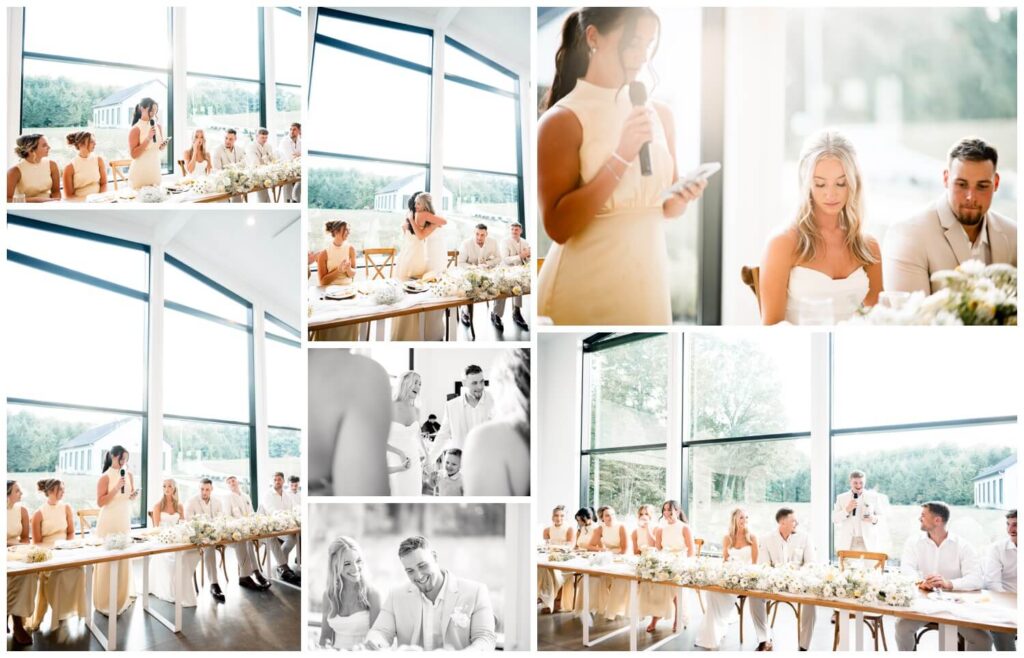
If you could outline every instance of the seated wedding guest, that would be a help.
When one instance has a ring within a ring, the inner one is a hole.
[[[731,623],[738,620],[736,606],[737,596],[729,594],[713,592],[706,592],[707,609],[695,639],[695,645],[711,650],[717,650]],[[757,538],[749,532],[747,512],[740,508],[735,508],[730,515],[729,534],[724,537],[722,542],[723,552],[723,561],[745,564],[758,564],[758,547]]]
[[[264,590],[271,588],[271,584],[261,572],[254,545],[250,540],[232,543],[235,552],[238,565],[239,585],[247,589]],[[249,496],[242,491],[237,476],[231,475],[225,481],[229,489],[229,493],[224,502],[227,514],[234,518],[241,518],[254,515],[254,510]]]
[[[224,510],[220,500],[212,496],[213,488],[213,482],[208,478],[201,478],[200,483],[200,493],[189,500],[186,505],[185,510],[186,519],[190,520],[195,517],[202,516],[212,519],[224,515]],[[211,583],[210,590],[212,598],[219,603],[224,603],[226,599],[219,583],[216,558],[218,552],[211,547],[202,549],[202,560],[206,570],[206,574]]]
[[[995,592],[1017,592],[1017,509],[1012,509],[1006,515],[1006,527],[1008,536],[995,542],[988,547],[982,561],[983,588]],[[991,632],[994,647],[999,651],[1016,651],[1015,634]]]
[[[26,624],[33,614],[39,578],[38,573],[29,575],[13,576],[7,577],[7,612],[13,619],[13,640],[15,645],[32,645],[32,636],[26,629]],[[29,543],[31,522],[28,511],[21,502],[23,492],[15,480],[7,480],[7,547]]]
[[[596,588],[596,611],[610,620],[627,613],[629,582],[620,578],[602,578],[591,578],[591,605],[595,606],[594,592]],[[610,506],[602,506],[597,509],[597,516],[600,521],[591,539],[590,550],[607,552],[623,555],[628,551],[628,539],[624,524],[617,522],[615,509]]]
[[[205,138],[205,134],[203,129],[195,129],[192,136],[191,146],[184,151],[183,156],[185,171],[186,175],[196,175],[196,176],[208,174],[212,169],[212,160],[207,148]]]
[[[392,407],[386,401],[391,399],[392,393],[387,373],[379,363],[367,357],[352,354],[345,350],[318,350],[310,350],[308,361],[309,421],[309,452],[307,480],[311,483],[311,495],[337,495],[385,496],[389,494],[389,482],[386,458],[386,448],[392,417]]]
[[[195,607],[197,603],[196,594],[190,581],[201,558],[200,554],[194,550],[184,552],[155,555],[150,558],[150,592],[158,598],[173,603],[179,595],[182,607]],[[163,481],[163,495],[150,512],[154,526],[159,527],[174,526],[185,519],[184,508],[179,499],[176,480],[168,478]],[[182,581],[175,582],[175,561],[179,555],[182,562]]]
[[[835,550],[847,550],[877,552],[884,552],[883,539],[879,523],[882,517],[884,499],[875,491],[865,489],[866,476],[863,471],[855,470],[849,474],[850,490],[838,495],[832,514],[832,520],[835,527]]]
[[[357,257],[355,248],[347,241],[352,231],[346,221],[333,220],[325,222],[324,229],[332,238],[327,247],[316,255],[318,285],[323,286],[333,285],[344,286],[351,284],[356,276]],[[317,331],[314,338],[318,341],[358,341],[362,324],[336,327]]]
[[[488,227],[481,223],[476,225],[474,238],[468,238],[461,243],[457,261],[459,267],[476,267],[488,269],[496,267],[501,261],[501,257],[497,242],[492,238],[488,237]],[[460,315],[461,322],[467,327],[472,325],[473,303],[463,308]],[[496,328],[503,328],[499,317],[492,312],[491,319]]]
[[[639,614],[640,618],[651,616],[651,621],[646,630],[650,633],[655,632],[658,619],[672,615],[673,606],[672,602],[673,596],[672,588],[647,582],[642,582],[639,587],[638,597],[639,603]],[[651,528],[651,523],[655,509],[653,505],[647,504],[641,504],[637,511],[636,526],[631,535],[634,555],[641,556],[647,549],[656,550],[656,541],[654,533]]]
[[[293,497],[297,506],[301,505],[301,501],[300,484],[301,480],[299,476],[295,475],[291,475],[288,479],[289,485],[289,490]]]
[[[445,403],[442,424],[436,436],[429,461],[433,462],[444,452],[453,448],[463,449],[467,438],[473,428],[490,420],[493,416],[495,404],[493,396],[486,390],[486,381],[482,368],[472,363],[465,368],[462,384],[462,394]]]
[[[667,500],[661,507],[661,521],[658,527],[654,530],[655,544],[657,550],[675,553],[681,553],[685,552],[688,557],[694,556],[695,550],[691,528],[688,524],[677,500]],[[688,615],[684,601],[680,601],[673,597],[674,605],[682,607],[681,614],[685,626],[688,622]],[[677,630],[677,619],[680,615],[673,611],[673,633]]]
[[[328,580],[323,597],[322,606],[321,632],[318,644],[323,648],[329,644],[336,650],[350,650],[363,642],[380,613],[382,601],[381,593],[371,582],[368,568],[364,564],[362,549],[354,539],[343,536],[333,540],[328,549]]]
[[[994,194],[999,188],[1000,178],[997,172],[998,153],[994,147],[978,138],[964,138],[952,146],[947,157],[947,166],[943,173],[944,194],[909,219],[891,226],[885,237],[883,260],[886,290],[911,292],[920,291],[929,294],[938,290],[929,277],[937,271],[950,270],[969,260],[977,260],[987,264],[1000,263],[1017,264],[1017,230],[1015,221],[991,209]]]
[[[759,542],[758,553],[758,563],[773,566],[782,566],[788,564],[802,566],[816,563],[816,552],[808,534],[796,532],[798,521],[794,510],[785,507],[779,509],[776,514],[777,530],[770,533]],[[758,641],[757,651],[773,651],[772,632],[767,619],[765,599],[749,598],[748,602]],[[800,604],[798,641],[800,650],[809,650],[816,616],[816,607]]]
[[[437,420],[437,416],[434,414],[429,414],[426,421],[421,426],[421,435],[428,441],[433,442],[434,439],[437,433],[440,428],[440,424]]]
[[[556,613],[561,611],[562,598],[561,594],[566,580],[562,571],[549,569],[538,569],[538,598],[542,605],[542,613]],[[544,529],[543,536],[545,544],[555,547],[566,548],[573,546],[575,539],[575,532],[573,527],[565,521],[565,505],[558,505],[552,512],[552,524]]]
[[[286,160],[292,160],[301,157],[302,152],[301,141],[301,123],[295,122],[290,125],[289,133],[281,139],[277,152],[280,158]],[[286,202],[297,203],[301,201],[301,181],[294,183],[288,183],[283,186],[282,197]]]
[[[7,171],[7,203],[14,202],[17,195],[19,202],[46,202],[60,199],[60,174],[58,164],[49,159],[50,146],[44,135],[37,133],[22,135],[17,138],[14,151],[20,161]]]
[[[501,241],[499,248],[502,264],[510,266],[517,266],[529,264],[531,256],[531,250],[529,242],[521,239],[522,227],[517,221],[510,225],[509,237]],[[522,303],[522,296],[514,296],[513,301],[513,321],[524,330],[528,330],[528,326],[521,313]],[[502,329],[501,318],[504,314],[506,298],[494,299],[494,311],[492,315],[492,320],[497,328]]]
[[[83,200],[90,194],[105,192],[107,187],[106,164],[102,158],[94,153],[97,143],[92,133],[85,131],[72,132],[66,136],[67,144],[77,150],[77,154],[64,169],[63,174],[64,195],[67,200]]]
[[[269,132],[266,128],[260,127],[257,131],[256,138],[249,145],[246,152],[246,161],[249,166],[253,167],[270,164],[276,160],[276,156],[272,146],[268,144]],[[260,202],[270,202],[270,197],[268,191],[264,189],[257,190],[257,200]]]
[[[920,579],[918,585],[922,591],[978,591],[983,585],[981,568],[975,552],[969,542],[947,530],[951,509],[943,502],[931,501],[921,505],[920,524],[921,534],[912,535],[907,541],[903,550],[900,566],[902,572]],[[897,647],[901,651],[916,651],[915,635],[926,622],[899,618],[896,622]],[[957,627],[958,634],[963,637],[968,651],[990,651],[992,644],[991,635],[985,631],[964,627]]]
[[[882,287],[881,255],[877,241],[863,231],[862,181],[853,145],[847,138],[835,131],[825,130],[809,138],[804,146],[799,159],[800,202],[796,216],[791,223],[770,237],[760,268],[760,297],[763,323],[767,325],[785,321],[795,324],[829,324],[850,319],[860,306],[875,306]]]
[[[241,148],[236,148],[237,132],[235,128],[228,128],[226,131],[223,144],[214,149],[211,164],[213,170],[222,170],[229,166],[244,163],[246,158],[244,153]]]
[[[297,544],[296,535],[292,534],[285,537],[279,537],[270,541],[270,548],[278,565],[277,570],[283,581],[296,586],[301,585],[301,578],[289,567],[289,554]],[[276,472],[273,477],[273,485],[271,489],[263,494],[260,508],[260,512],[271,513],[278,511],[290,511],[295,508],[296,502],[289,491],[284,489],[284,473]]]
[[[461,471],[462,451],[456,448],[446,451],[444,458],[444,472],[439,474],[437,485],[435,492],[436,496],[463,496],[463,479]]]
[[[530,490],[530,350],[526,349],[504,350],[495,367],[494,384],[494,403],[492,419],[477,425],[469,431],[464,443],[465,485],[467,495],[510,496],[529,496]]]
[[[39,628],[49,607],[51,612],[50,629],[54,628],[65,620],[74,617],[84,618],[87,613],[85,567],[73,567],[54,571],[47,571],[40,574],[35,612],[31,620],[24,625],[29,633]],[[37,489],[46,496],[46,500],[32,516],[31,543],[52,549],[58,540],[70,540],[74,538],[74,512],[69,504],[62,502],[66,488],[60,479],[47,478],[37,482]]]
[[[486,585],[467,579],[458,577],[440,566],[437,555],[426,538],[415,536],[404,540],[399,547],[399,558],[412,585],[401,585],[391,590],[368,634],[363,648],[375,650],[390,649],[396,640],[398,647],[418,647],[426,651],[439,650],[495,650],[496,641],[494,613]]]

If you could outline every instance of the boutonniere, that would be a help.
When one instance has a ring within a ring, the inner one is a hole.
[[[452,611],[451,620],[453,624],[460,628],[468,628],[470,624],[471,618],[467,606],[458,606]]]

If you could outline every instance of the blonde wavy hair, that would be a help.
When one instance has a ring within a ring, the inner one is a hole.
[[[422,382],[421,376],[416,371],[407,371],[400,376],[395,387],[393,399],[394,402],[403,402],[412,399],[412,395],[411,390],[413,386],[413,382],[417,380]]]
[[[863,231],[862,181],[853,144],[844,136],[835,130],[825,130],[810,137],[805,143],[801,152],[798,166],[801,201],[794,224],[797,231],[797,248],[798,262],[809,262],[814,259],[822,243],[822,237],[815,222],[811,188],[815,166],[823,159],[832,158],[838,161],[843,168],[848,188],[848,198],[839,215],[840,226],[845,236],[844,245],[861,265],[874,264],[877,260],[871,251]]]
[[[328,549],[328,572],[327,595],[329,609],[328,616],[333,617],[339,615],[342,609],[342,594],[345,584],[342,574],[343,568],[343,557],[346,550],[362,556],[361,547],[352,537],[340,536],[331,543]],[[362,573],[362,577],[356,587],[357,591],[357,601],[368,610],[370,606],[368,599],[367,572],[364,566]]]
[[[178,489],[176,481],[172,478],[168,478],[163,480],[163,484],[169,483],[173,486],[174,490],[172,498],[173,508],[174,506],[174,512],[177,512],[180,503]],[[164,497],[162,495],[160,505],[162,510]]]
[[[739,535],[738,522],[738,517],[746,512],[741,508],[736,508],[731,512],[729,527],[729,537],[735,544],[735,538]],[[743,533],[743,537],[747,544],[752,544],[752,537],[748,527],[746,527]]]

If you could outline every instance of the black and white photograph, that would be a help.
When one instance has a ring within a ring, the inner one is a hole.
[[[311,494],[318,496],[391,496],[395,497],[528,496],[530,492],[530,349],[465,349],[408,348],[388,347],[308,350],[309,433]]]
[[[309,506],[311,548],[307,551],[308,591],[307,649],[328,650],[521,651],[530,649],[529,578],[529,505],[521,503],[380,503],[358,504],[316,502]]]

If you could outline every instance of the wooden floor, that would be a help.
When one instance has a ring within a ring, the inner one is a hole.
[[[580,620],[570,613],[540,614],[538,606],[537,626],[538,634],[537,648],[542,651],[583,651]],[[693,643],[703,615],[693,595],[688,595],[686,603],[690,621],[680,636],[661,646],[658,650],[683,651],[704,651]],[[774,629],[774,651],[797,651],[797,634],[795,616],[789,608],[780,608]],[[732,624],[719,650],[724,651],[753,651],[758,644],[748,610],[744,610],[744,643],[739,642],[739,623]],[[810,650],[815,651],[832,651],[834,627],[830,622],[832,612],[819,607]],[[656,633],[641,632],[637,648],[642,650],[671,635],[671,621],[659,621]],[[628,633],[624,632],[588,649],[592,651],[629,651]],[[599,637],[627,624],[629,619],[620,618],[615,621],[597,620],[590,637]],[[938,651],[937,632],[928,632],[922,639],[917,651]],[[885,617],[884,626],[889,651],[896,651],[894,620]],[[873,643],[865,627],[865,649],[873,652]],[[649,622],[648,618],[642,621],[642,628]],[[879,651],[883,650],[880,642]]]
[[[502,317],[503,331],[498,331],[491,322],[489,307],[493,304],[480,302],[474,305],[473,326],[476,336],[476,342],[530,342],[530,332],[522,329],[512,321],[513,305],[512,299],[507,299],[504,313]],[[457,340],[461,342],[473,340],[470,330],[458,320],[457,315],[453,312],[452,322],[457,323]],[[530,323],[529,302],[533,297],[526,295],[522,312],[525,320]]]
[[[225,584],[221,573],[221,586],[226,598],[226,604],[217,604],[210,595],[208,585],[198,593],[198,608],[183,608],[183,632],[177,635],[144,612],[140,598],[118,618],[118,649],[157,651],[279,651],[300,650],[302,639],[301,614],[301,591],[276,582],[264,593],[238,587],[233,551],[229,550],[227,569],[232,581]],[[64,650],[101,651],[102,647],[85,625],[84,619],[71,619],[51,630],[48,616],[33,637],[33,645],[26,647],[14,646],[10,632],[7,637],[7,649],[50,651]],[[173,620],[174,605],[150,596],[150,606],[167,618]],[[136,586],[142,588],[141,560],[135,560]],[[108,617],[94,612],[96,621],[105,632]]]

